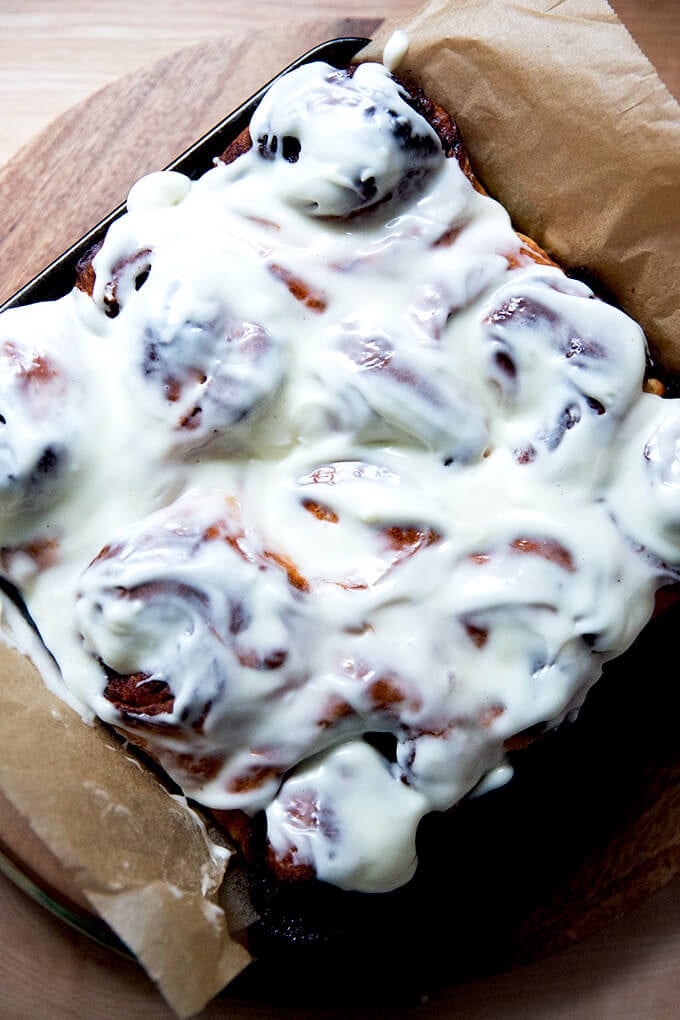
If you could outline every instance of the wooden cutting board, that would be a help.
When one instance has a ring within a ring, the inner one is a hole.
[[[122,79],[65,113],[0,169],[0,303],[8,297],[121,202],[134,181],[144,173],[162,168],[295,58],[318,43],[340,36],[370,36],[381,21],[377,19],[341,18],[285,25],[266,34],[242,33],[179,51],[148,69]]]
[[[371,35],[376,20],[344,19],[317,21],[281,29],[274,40],[249,32],[179,52],[147,70],[115,83],[64,115],[0,170],[0,267],[0,299],[4,299],[119,203],[136,177],[164,165],[298,54],[316,43],[338,35]],[[680,953],[677,882],[615,928],[551,960],[454,991],[445,991],[419,1012],[420,1017],[448,1016],[521,1018],[567,1015],[571,1018],[612,1015],[670,1018],[680,989],[672,963]],[[0,960],[0,1016],[29,1015],[36,1020],[72,1016],[160,1018],[170,1016],[145,976],[132,962],[118,958],[67,929],[4,882],[0,886],[0,931],[4,947]],[[629,860],[625,838],[619,836],[606,898],[589,918],[571,908],[569,900],[550,906],[552,913],[538,925],[545,950],[586,935],[640,898],[663,886],[677,866],[677,844],[662,820],[670,815],[680,822],[677,800],[666,774],[652,806],[637,819],[638,838]],[[211,1006],[205,1016],[270,1016],[270,1010],[253,1005],[237,1007],[223,1002]],[[36,855],[35,868],[54,867],[16,826],[15,839]],[[588,892],[583,879],[572,895],[582,901]],[[11,822],[11,811],[0,808],[4,831]],[[642,943],[656,950],[648,959],[640,952]],[[49,874],[57,886],[63,881],[57,869]],[[598,876],[586,868],[599,889]],[[583,1013],[576,1002],[583,995]],[[314,1011],[315,1018],[330,1014]]]

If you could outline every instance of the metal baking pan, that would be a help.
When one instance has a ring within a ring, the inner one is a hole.
[[[314,61],[323,61],[336,67],[346,66],[352,58],[370,40],[360,37],[342,37],[320,44],[297,59],[200,139],[164,169],[178,171],[195,180],[213,166],[213,160],[247,127],[258,104],[273,82],[292,69]],[[16,293],[0,306],[0,312],[27,304],[56,299],[68,293],[74,285],[76,265],[85,254],[104,237],[111,223],[125,213],[126,207],[124,203],[115,209]]]

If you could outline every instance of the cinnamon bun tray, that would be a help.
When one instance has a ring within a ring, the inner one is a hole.
[[[264,890],[262,918],[253,933],[253,947],[263,957],[231,985],[231,993],[262,997],[262,987],[275,989],[276,1004],[338,1000],[337,974],[343,974],[343,996],[347,1001],[415,1002],[431,985],[541,957],[587,934],[668,880],[677,867],[677,849],[670,822],[677,814],[677,746],[674,723],[680,704],[668,677],[677,613],[670,611],[652,624],[627,656],[611,665],[575,725],[515,756],[516,778],[512,786],[466,803],[450,815],[431,817],[422,828],[419,851],[423,866],[414,882],[401,892],[377,899],[331,892],[303,906],[309,923],[290,947],[290,934],[301,905],[286,894]],[[2,309],[59,296],[70,289],[76,264],[122,211],[122,206],[4,305]],[[246,124],[261,91],[170,167],[197,176]],[[295,64],[315,59],[345,64],[364,40],[348,39],[316,48]],[[410,967],[396,976],[392,962],[403,955],[404,921],[420,938],[409,940]],[[649,678],[643,704],[637,696],[640,673]],[[307,978],[303,990],[297,981],[301,966]],[[442,923],[449,931],[442,940]]]

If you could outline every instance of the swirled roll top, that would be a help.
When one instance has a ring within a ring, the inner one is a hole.
[[[434,129],[411,108],[406,90],[399,87],[381,64],[362,64],[352,72],[317,63],[300,68],[295,74],[284,77],[265,97],[251,120],[250,132],[260,157],[271,164],[270,172],[263,175],[263,182],[284,201],[315,217],[344,217],[392,198],[412,198],[428,177],[443,161],[442,147]]]

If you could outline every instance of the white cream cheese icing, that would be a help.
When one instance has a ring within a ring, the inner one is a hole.
[[[393,74],[402,62],[407,53],[409,45],[409,39],[407,33],[399,29],[394,31],[386,43],[383,52],[383,65]]]
[[[534,262],[500,206],[476,189],[382,65],[361,65],[352,75],[313,63],[276,82],[252,119],[252,149],[193,182],[179,174],[154,174],[138,183],[95,258],[93,295],[75,290],[61,301],[6,313],[0,321],[0,535],[4,571],[18,582],[63,679],[52,685],[85,715],[94,712],[146,744],[191,797],[215,809],[265,810],[273,854],[345,888],[379,892],[407,882],[415,868],[415,831],[422,815],[509,780],[505,741],[535,724],[556,725],[577,710],[606,660],[624,652],[651,616],[655,589],[674,576],[680,562],[680,403],[641,393],[647,352],[640,327],[555,267]]]

